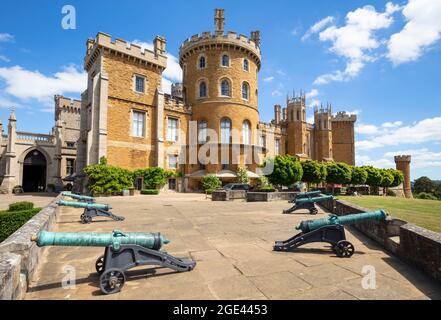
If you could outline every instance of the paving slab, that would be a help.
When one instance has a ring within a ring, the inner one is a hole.
[[[297,232],[293,229],[300,221],[325,217],[326,213],[322,209],[315,218],[306,213],[286,215],[281,211],[290,206],[285,200],[267,203],[249,203],[242,201],[214,202],[199,194],[164,193],[156,196],[113,197],[97,199],[97,202],[111,204],[115,213],[125,216],[126,220],[118,222],[104,219],[85,225],[79,223],[80,209],[62,207],[53,231],[72,232],[110,232],[114,229],[130,232],[160,232],[172,241],[162,249],[178,257],[190,257],[197,262],[196,268],[189,272],[179,273],[169,269],[150,266],[143,266],[127,272],[127,280],[122,292],[112,295],[102,295],[98,283],[99,278],[95,271],[95,260],[104,253],[104,248],[52,247],[42,248],[43,252],[41,262],[30,284],[30,291],[26,294],[25,299],[249,299],[441,299],[441,287],[413,268],[405,264],[359,233],[348,229],[347,238],[355,245],[356,253],[349,259],[342,259],[335,256],[329,245],[320,243],[309,244],[293,252],[273,252],[274,241],[289,238]],[[375,267],[377,289],[364,289],[362,284],[365,266]],[[64,289],[61,284],[66,275],[67,266],[75,269],[75,288]]]

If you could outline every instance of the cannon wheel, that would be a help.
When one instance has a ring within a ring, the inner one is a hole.
[[[120,291],[124,285],[126,278],[123,270],[115,268],[111,268],[103,272],[100,277],[100,287],[101,291],[105,294],[111,294],[116,293]]]
[[[311,215],[315,215],[318,214],[318,209],[314,207],[314,208],[311,209],[310,212]]]
[[[340,257],[347,258],[351,257],[354,253],[355,249],[353,245],[353,244],[346,240],[342,240],[338,242],[337,243],[334,248],[335,253]]]
[[[90,216],[86,215],[84,213],[80,216],[82,223],[87,224],[91,222],[92,220],[92,218]]]
[[[95,264],[96,270],[98,274],[102,274],[104,270],[104,255],[101,256],[97,258],[99,259],[97,259]]]

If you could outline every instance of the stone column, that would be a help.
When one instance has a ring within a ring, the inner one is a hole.
[[[5,156],[6,168],[4,178],[0,187],[0,193],[11,193],[14,186],[18,184],[16,180],[16,176],[18,171],[17,169],[16,152],[15,154],[16,142],[16,118],[15,113],[13,110],[10,114],[8,126],[8,143]]]
[[[399,155],[394,157],[394,158],[396,165],[396,169],[402,171],[404,176],[403,189],[404,194],[406,198],[413,198],[412,192],[411,192],[410,171],[411,155]]]
[[[156,134],[157,138],[156,148],[157,152],[157,166],[163,168],[164,168],[164,95],[162,91],[158,89],[157,92],[157,109],[156,116],[157,130]]]

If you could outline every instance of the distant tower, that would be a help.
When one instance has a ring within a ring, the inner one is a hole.
[[[411,186],[410,179],[410,171],[411,155],[399,155],[394,157],[394,158],[396,165],[396,169],[402,171],[404,175],[403,189],[405,197],[408,198],[412,198]]]
[[[325,108],[322,107],[319,109],[316,107],[314,111],[314,118],[315,128],[314,126],[315,134],[315,150],[316,160],[321,161],[333,161],[332,138],[332,126],[331,121],[332,115],[331,106],[329,105]]]
[[[171,96],[174,98],[183,98],[183,87],[182,83],[171,84]]]
[[[306,115],[306,96],[302,93],[298,96],[293,95],[293,97],[287,99],[287,105],[286,112],[288,125],[287,126],[287,153],[293,155],[297,155],[302,158],[303,157],[307,158],[307,155],[311,153],[309,153],[309,139],[307,130]]]
[[[351,165],[355,165],[355,136],[354,127],[357,117],[355,114],[346,114],[346,112],[339,112],[334,116],[332,116],[331,124],[332,130],[332,139],[333,159],[337,162],[343,162]]]
[[[282,109],[280,105],[275,105],[274,108],[274,123],[276,124],[280,124],[281,120],[281,111]]]

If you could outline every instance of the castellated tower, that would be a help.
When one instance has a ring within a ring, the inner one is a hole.
[[[394,158],[396,165],[396,169],[402,171],[404,176],[403,188],[404,194],[406,198],[412,198],[413,196],[411,191],[410,172],[411,155],[399,155],[394,157]]]
[[[331,121],[332,115],[331,106],[329,105],[325,108],[322,107],[319,109],[316,107],[314,111],[314,115],[315,131],[314,135],[315,143],[315,153],[317,161],[333,161],[333,157],[332,140],[333,142],[332,127]]]
[[[215,9],[214,21],[215,27],[215,33],[207,32],[194,35],[183,43],[180,48],[180,64],[183,70],[183,92],[184,100],[192,109],[192,120],[197,122],[198,128],[207,128],[215,131],[217,135],[219,144],[223,146],[227,144],[245,146],[252,146],[257,143],[255,135],[259,121],[258,104],[258,73],[261,67],[260,40],[260,35],[258,31],[252,32],[250,37],[230,31],[225,33],[224,27],[225,21],[223,9]],[[208,172],[216,172],[227,166],[209,164],[204,169]],[[235,171],[237,166],[233,165],[227,169]],[[240,155],[240,163],[243,163],[243,155]],[[254,165],[247,166],[252,170]],[[230,159],[234,163],[238,159]],[[188,144],[194,144],[193,140]]]
[[[306,96],[301,93],[300,96],[295,96],[287,99],[287,106],[286,110],[287,118],[287,153],[292,155],[296,155],[302,158],[307,158],[310,154],[309,135],[309,131],[307,130],[306,115]]]
[[[355,140],[354,125],[357,119],[356,115],[345,114],[347,112],[339,112],[331,118],[332,134],[332,149],[333,157],[334,161],[339,162],[343,162],[351,165],[355,165]]]

